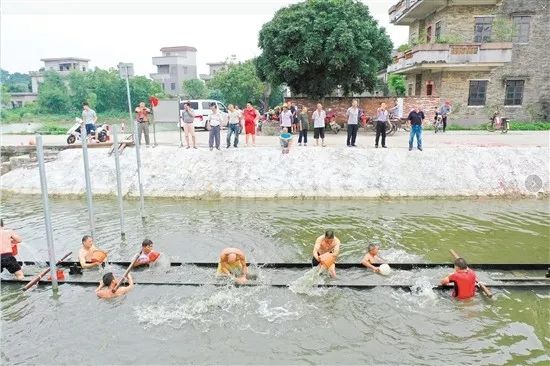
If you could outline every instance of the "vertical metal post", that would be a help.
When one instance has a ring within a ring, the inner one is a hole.
[[[129,84],[129,73],[128,66],[125,66],[126,74],[125,72],[126,78],[126,83],[127,95],[129,112],[129,116],[130,124],[132,123],[133,117],[131,104],[131,100]]]
[[[181,121],[181,117],[180,116],[180,121],[178,123],[179,136],[180,142],[180,148],[184,147],[183,146],[182,129]]]
[[[140,142],[138,136],[139,132],[137,127],[139,122],[135,121],[134,123],[135,133],[135,145],[137,164],[138,181],[140,198],[140,209],[141,217],[144,218],[145,216],[144,202],[143,189],[141,171],[140,145]]]
[[[124,224],[124,215],[123,200],[121,179],[121,175],[119,158],[118,143],[118,127],[114,125],[113,130],[114,148],[115,164],[117,184],[117,193],[118,197],[119,209],[120,227],[121,237],[123,238],[125,237]]]
[[[152,115],[153,125],[152,123],[153,130],[153,147],[155,147],[157,146],[156,133],[156,121],[153,114]],[[152,111],[152,106],[151,109]]]
[[[87,141],[87,134],[85,122],[83,120],[81,127],[81,138],[83,155],[84,169],[86,187],[87,201],[88,210],[90,226],[90,234],[95,240],[95,227],[93,205],[93,199],[92,195],[91,182],[89,168],[89,163]]]
[[[55,294],[58,290],[58,285],[56,269],[56,259],[53,238],[51,218],[49,205],[48,190],[45,169],[43,145],[42,136],[37,133],[36,138],[37,156],[41,185],[41,189],[46,230],[46,236],[48,249],[50,270],[52,281],[52,289]]]

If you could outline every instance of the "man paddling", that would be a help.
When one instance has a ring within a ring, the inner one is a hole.
[[[142,243],[142,250],[134,266],[135,267],[143,265],[145,265],[153,263],[160,257],[160,253],[153,251],[153,242],[149,239],[145,239]]]
[[[246,263],[246,259],[245,255],[243,251],[237,248],[226,248],[221,251],[217,271],[217,275],[222,276],[226,276],[233,277],[237,283],[242,284],[246,283],[247,280],[248,270]]]
[[[379,264],[384,263],[384,260],[378,256],[379,249],[379,245],[371,243],[372,244],[369,244],[367,248],[367,252],[361,262],[362,265],[370,269],[375,273],[379,273],[380,271],[379,267],[373,265],[375,264]]]
[[[313,250],[312,266],[321,266],[327,269],[329,274],[332,278],[336,278],[335,266],[335,262],[339,254],[340,248],[340,240],[334,236],[334,232],[331,230],[326,230],[325,234],[317,237]]]
[[[14,231],[9,229],[5,229],[3,219],[0,219],[0,240],[1,266],[0,273],[6,268],[8,272],[15,275],[18,280],[24,280],[24,274],[20,266],[15,257],[17,253],[17,248],[19,244],[22,241],[20,236]]]
[[[123,287],[121,286],[119,287],[113,292],[117,285],[118,284],[112,272],[107,272],[103,277],[98,287],[95,291],[96,295],[100,298],[111,298],[118,297],[124,295],[134,288],[134,283],[131,274],[127,275],[128,282],[128,286]]]
[[[468,264],[464,259],[460,257],[454,260],[455,272],[446,277],[441,280],[441,285],[446,285],[450,283],[454,283],[454,288],[452,296],[457,298],[461,300],[468,299],[475,296],[476,290],[476,286],[478,281],[475,273],[472,269],[468,268]]]
[[[107,257],[106,252],[99,249],[94,245],[92,237],[86,234],[82,239],[82,246],[79,252],[79,261],[82,268],[92,268],[101,265],[105,261]],[[104,258],[100,260],[97,257],[97,253],[94,255],[95,252],[104,253],[100,256]]]

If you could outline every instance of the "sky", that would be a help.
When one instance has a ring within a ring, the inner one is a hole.
[[[261,54],[257,44],[258,34],[263,24],[271,20],[276,10],[300,1],[285,0],[79,0],[2,0],[0,4],[0,67],[11,72],[29,73],[43,66],[40,58],[69,57],[90,58],[90,67],[111,68],[122,62],[134,62],[135,74],[148,75],[156,71],[150,57],[161,55],[160,48],[167,46],[192,46],[197,48],[197,65],[199,74],[208,73],[208,62],[222,61],[234,54],[240,62]],[[408,28],[389,24],[388,8],[399,0],[362,0],[369,7],[374,18],[387,29],[395,47],[407,42]]]

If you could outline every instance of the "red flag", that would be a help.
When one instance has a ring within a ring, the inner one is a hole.
[[[150,102],[153,107],[156,107],[158,105],[159,101],[159,99],[154,96],[151,96],[149,99]]]

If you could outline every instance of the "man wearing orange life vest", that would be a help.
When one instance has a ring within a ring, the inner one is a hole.
[[[119,287],[116,291],[113,292],[114,289],[118,284],[114,277],[113,272],[107,272],[103,277],[98,287],[95,291],[96,295],[100,298],[111,298],[118,297],[124,295],[134,288],[134,283],[131,274],[127,274],[128,282],[128,286],[123,287]]]
[[[454,262],[455,268],[455,272],[441,280],[441,285],[446,285],[450,283],[454,283],[454,288],[452,296],[457,298],[461,300],[468,299],[475,296],[477,283],[478,282],[477,277],[474,271],[468,268],[467,262],[462,258],[457,258]]]
[[[334,232],[331,230],[326,230],[325,234],[318,237],[316,240],[313,251],[312,265],[322,267],[327,269],[331,277],[334,278],[336,277],[335,266],[335,262],[338,256],[340,249],[340,240],[334,236]]]
[[[94,245],[92,237],[86,234],[82,239],[82,246],[79,251],[79,260],[80,264],[83,269],[96,267],[102,264],[107,258],[107,253],[99,249]]]
[[[142,251],[137,260],[134,266],[139,266],[153,263],[154,262],[159,258],[160,254],[159,252],[153,251],[153,243],[150,239],[145,239],[142,243]]]
[[[24,275],[19,264],[14,256],[17,254],[17,248],[18,244],[22,241],[20,236],[14,231],[9,229],[5,229],[3,219],[0,219],[0,240],[1,266],[0,273],[6,268],[10,274],[14,274],[17,279],[20,280],[24,279]]]

